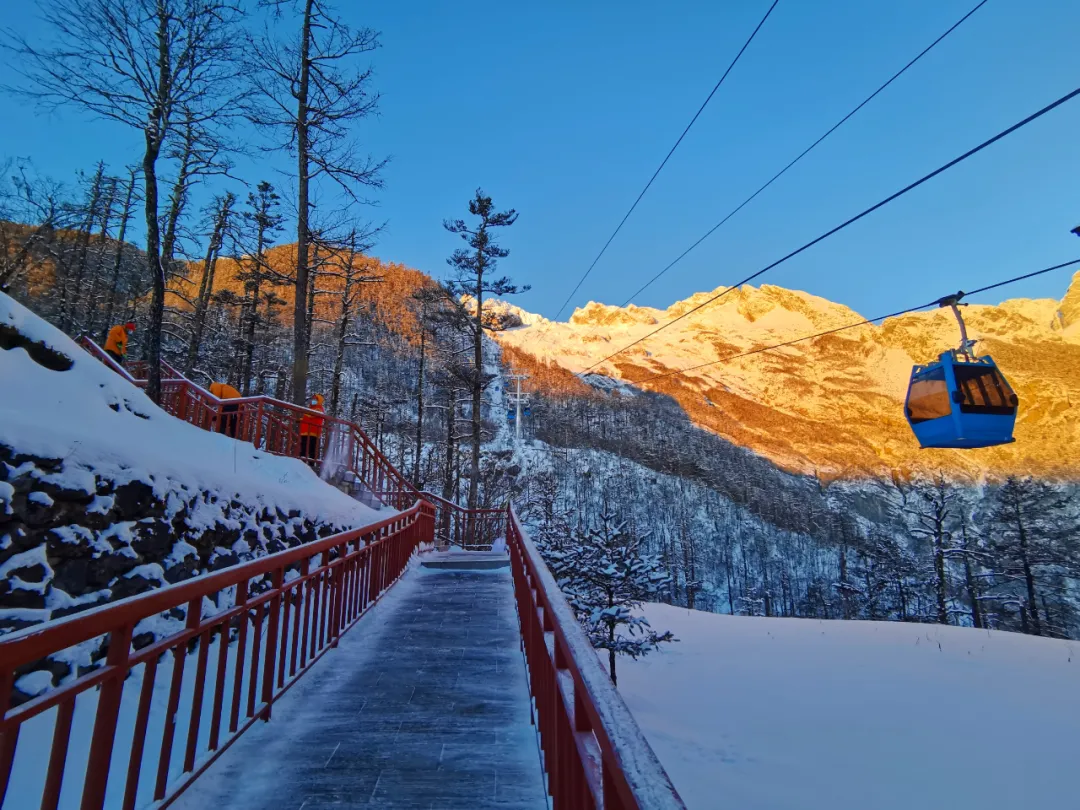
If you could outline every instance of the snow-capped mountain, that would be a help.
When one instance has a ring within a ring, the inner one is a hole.
[[[963,310],[970,337],[977,339],[977,352],[993,356],[1017,392],[1021,405],[1013,445],[973,451],[920,450],[904,419],[902,406],[912,364],[926,362],[959,343],[957,324],[948,309],[914,313],[695,370],[646,382],[647,378],[855,323],[864,317],[849,308],[810,294],[769,285],[741,287],[607,362],[603,358],[724,290],[698,293],[663,310],[631,305],[625,308],[591,302],[575,311],[567,322],[553,322],[503,302],[495,304],[519,315],[523,326],[500,334],[499,341],[579,374],[600,361],[593,371],[674,396],[697,423],[790,469],[829,477],[939,469],[966,476],[1021,474],[1074,478],[1080,469],[1080,341],[1080,276],[1078,272],[1063,299],[1012,299],[995,306],[971,305]]]

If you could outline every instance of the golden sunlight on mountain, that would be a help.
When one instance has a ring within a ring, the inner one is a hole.
[[[1013,445],[977,450],[920,450],[903,416],[903,401],[912,364],[927,362],[959,342],[955,320],[947,310],[920,312],[703,368],[646,382],[651,377],[858,321],[860,316],[848,308],[806,293],[767,285],[739,289],[594,370],[674,397],[699,425],[770,458],[788,469],[829,478],[938,469],[968,478],[998,477],[1012,473],[1074,478],[1080,476],[1080,340],[1080,272],[1061,301],[1017,299],[994,306],[970,305],[963,312],[979,354],[992,354],[1018,393],[1021,405]],[[641,307],[617,308],[592,302],[575,312],[568,323],[556,323],[522,312],[523,327],[499,335],[501,343],[577,373],[716,293],[699,293],[664,310]]]

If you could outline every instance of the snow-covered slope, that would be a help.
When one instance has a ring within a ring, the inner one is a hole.
[[[903,418],[902,404],[912,364],[929,361],[958,342],[957,326],[948,310],[920,312],[723,363],[648,383],[648,387],[674,396],[696,422],[795,471],[837,475],[937,467],[971,475],[1020,473],[1075,477],[1080,471],[1078,453],[1080,438],[1080,358],[1080,277],[1078,273],[1063,300],[1009,300],[996,307],[971,305],[964,314],[981,353],[993,354],[1022,400],[1014,445],[975,451],[920,451]],[[740,287],[596,369],[600,372],[632,382],[854,323],[863,317],[846,307],[803,292],[767,285]],[[717,294],[722,288],[677,302],[665,310],[630,305],[624,309],[592,302],[574,312],[568,322],[552,322],[501,303],[520,317],[524,326],[499,334],[500,341],[577,373]]]
[[[913,624],[729,617],[661,605],[647,605],[645,614],[656,631],[671,630],[680,641],[637,661],[619,660],[619,689],[690,809],[729,807],[744,810],[908,810],[918,808],[961,810],[1012,810],[1018,807],[1059,808],[1076,807],[1075,742],[1080,734],[1080,644],[1000,632]]]
[[[179,483],[220,492],[221,497],[288,511],[301,509],[333,523],[359,525],[384,518],[321,480],[301,461],[266,454],[245,443],[189,425],[160,410],[144,393],[91,357],[61,332],[0,292],[0,323],[11,326],[32,341],[45,343],[74,362],[68,371],[55,371],[38,364],[22,347],[0,352],[0,442],[21,452],[49,458],[64,458],[67,468],[104,471],[132,480]]]

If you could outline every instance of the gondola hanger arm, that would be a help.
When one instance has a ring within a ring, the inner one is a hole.
[[[937,300],[938,307],[950,307],[957,320],[959,326],[961,337],[961,341],[958,353],[964,355],[970,359],[974,359],[974,345],[976,341],[968,338],[966,326],[958,306],[966,306],[966,303],[960,303],[965,294],[962,290],[954,294],[945,296]]]

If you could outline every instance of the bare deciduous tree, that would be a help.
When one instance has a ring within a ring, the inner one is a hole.
[[[5,176],[10,176],[10,182],[0,186],[0,291],[6,290],[12,282],[26,270],[37,248],[52,238],[57,228],[68,225],[69,208],[64,203],[62,185],[46,178],[41,178],[28,173],[27,166],[8,161],[0,171]]]
[[[361,189],[382,187],[380,172],[386,162],[360,155],[353,139],[350,125],[376,112],[379,96],[371,90],[372,69],[351,67],[355,60],[379,47],[378,33],[368,28],[353,29],[339,19],[334,8],[323,0],[267,0],[266,4],[280,14],[289,9],[297,29],[289,36],[269,31],[249,43],[248,51],[253,60],[255,92],[248,112],[252,123],[270,133],[277,149],[285,145],[297,159],[297,221],[294,316],[293,401],[299,404],[306,402],[310,329],[307,304],[309,295],[312,239],[313,184],[329,180],[341,189],[351,202],[362,203]]]
[[[194,127],[214,126],[226,119],[240,97],[237,54],[239,10],[228,0],[56,0],[43,9],[43,18],[50,35],[48,44],[36,45],[17,35],[8,35],[4,45],[18,57],[17,68],[28,81],[18,90],[49,106],[72,105],[135,130],[144,137],[141,164],[145,186],[144,201],[147,258],[153,283],[148,331],[149,395],[156,400],[160,398],[161,331],[165,296],[165,269],[162,264],[157,170],[162,151],[180,123],[187,121]]]

